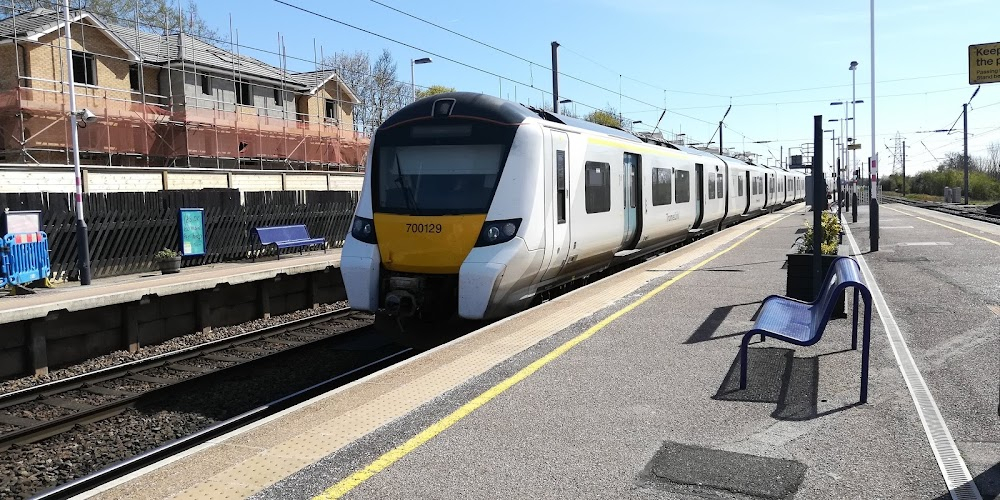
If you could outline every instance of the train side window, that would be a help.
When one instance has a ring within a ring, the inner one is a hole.
[[[717,197],[721,200],[724,196],[724,178],[723,174],[719,173],[717,175]]]
[[[561,150],[556,150],[556,176],[557,174],[556,184],[557,223],[561,224],[566,222],[566,188],[565,155],[565,151]]]
[[[738,194],[739,198],[744,196],[744,184],[741,179],[737,177],[736,180],[737,180],[738,190]]]
[[[676,184],[675,199],[677,203],[685,203],[690,201],[690,172],[685,170],[676,170]]]
[[[708,175],[708,199],[716,199],[716,181],[715,176],[710,173]]]
[[[671,204],[673,194],[671,173],[670,169],[662,168],[653,168],[652,183],[652,205],[657,206]]]
[[[598,213],[610,211],[610,164],[602,162],[594,162],[588,161],[585,165],[585,204],[587,213]]]

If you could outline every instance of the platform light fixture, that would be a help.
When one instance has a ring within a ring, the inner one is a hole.
[[[414,77],[414,69],[415,65],[420,64],[428,64],[433,62],[432,58],[426,57],[416,59],[411,59],[411,92],[412,100],[415,101],[416,99]]]

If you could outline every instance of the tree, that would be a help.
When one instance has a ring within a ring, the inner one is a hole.
[[[603,110],[596,110],[586,115],[584,119],[593,123],[609,127],[622,128],[622,120],[613,111]]]
[[[430,96],[444,93],[455,92],[455,88],[441,85],[433,85],[425,89],[420,89],[416,90],[415,95],[416,99],[419,99]]]
[[[82,9],[100,16],[106,23],[133,28],[138,15],[139,30],[163,34],[179,32],[182,28],[184,32],[212,41],[219,39],[219,35],[198,13],[198,7],[194,0],[157,0],[70,0],[70,6],[74,9]],[[13,5],[9,0],[0,5],[0,16],[5,17],[30,11],[36,8],[45,8],[58,11],[62,10],[62,2],[50,0],[13,0]]]
[[[354,122],[356,130],[370,136],[387,118],[410,102],[410,90],[408,82],[404,83],[397,79],[397,66],[390,52],[384,49],[378,59],[372,62],[368,53],[360,51],[351,54],[339,53],[327,58],[321,63],[322,67],[334,70],[361,101],[354,108]]]
[[[605,126],[625,130],[631,130],[633,126],[631,120],[622,117],[620,113],[613,107],[609,105],[608,107],[602,110],[595,110],[584,117],[584,120]]]

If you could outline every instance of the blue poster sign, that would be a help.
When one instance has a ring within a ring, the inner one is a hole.
[[[197,256],[205,254],[204,208],[180,208],[179,213],[181,252],[183,256]]]

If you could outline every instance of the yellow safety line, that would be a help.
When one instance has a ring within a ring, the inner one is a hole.
[[[744,238],[667,281],[633,302],[609,316],[585,331],[486,391],[396,448],[384,454],[361,470],[342,480],[313,499],[315,500],[332,500],[340,498],[365,481],[388,467],[433,438],[491,400],[599,331],[618,318],[634,309],[684,277],[733,249],[765,229],[791,215],[788,214],[755,230]]]
[[[917,219],[947,228],[960,233],[992,243],[996,245],[1000,246],[1000,242],[955,228],[948,225],[936,222],[913,214],[908,212],[902,211],[888,207],[885,207],[898,213],[911,216]]]

